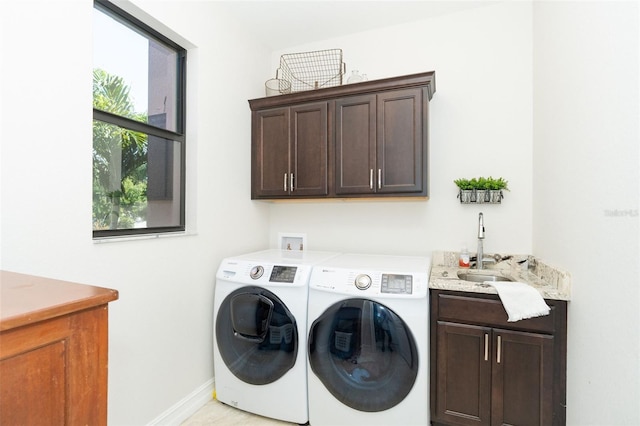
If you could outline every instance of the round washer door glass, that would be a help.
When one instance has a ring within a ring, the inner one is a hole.
[[[382,304],[366,299],[349,299],[333,305],[314,321],[310,329],[308,357],[311,369],[333,396],[346,405],[359,411],[372,412],[382,411],[393,407],[399,403],[407,396],[415,382],[418,371],[418,358],[415,340],[406,324],[396,313]]]
[[[248,286],[236,290],[227,296],[221,304],[216,319],[215,333],[218,349],[225,364],[236,377],[244,382],[257,385],[269,384],[277,380],[295,365],[298,347],[298,337],[295,318],[279,298],[271,292],[263,288],[252,286]]]

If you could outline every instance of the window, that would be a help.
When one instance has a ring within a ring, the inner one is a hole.
[[[93,133],[93,238],[185,231],[185,78],[186,50],[135,18],[105,0],[95,0],[94,7]]]

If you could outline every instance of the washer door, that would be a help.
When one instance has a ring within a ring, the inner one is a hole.
[[[277,380],[295,365],[298,347],[298,338],[296,322],[292,314],[277,296],[264,288],[251,286],[241,288],[228,295],[223,301],[217,313],[215,331],[217,345],[224,363],[236,377],[246,383],[258,385],[268,384]]]
[[[333,396],[346,405],[359,411],[372,412],[382,411],[393,407],[399,403],[407,396],[415,382],[418,371],[418,357],[415,341],[408,327],[398,315],[386,306],[367,299],[349,299],[332,305],[318,318],[314,321],[310,329],[308,357],[311,369]]]

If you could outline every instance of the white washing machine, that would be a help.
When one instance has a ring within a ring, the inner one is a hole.
[[[428,284],[431,265],[430,257],[342,254],[314,267],[309,284],[308,323],[308,377],[309,421],[312,426],[336,425],[427,425],[429,421],[429,351],[429,321]]]
[[[217,272],[214,299],[214,368],[216,397],[219,401],[249,412],[276,419],[302,424],[308,422],[306,349],[307,345],[306,330],[308,283],[313,265],[337,255],[338,253],[306,251],[266,250],[223,260]]]

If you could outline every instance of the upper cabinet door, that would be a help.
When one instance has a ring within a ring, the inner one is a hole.
[[[377,95],[377,156],[376,166],[377,192],[384,193],[423,192],[423,172],[426,161],[426,145],[423,140],[422,99],[422,90],[418,88],[385,92]]]
[[[328,191],[327,169],[328,163],[328,112],[327,101],[291,107],[290,140],[292,144],[292,153],[290,171],[290,192],[292,196],[327,195]]]
[[[289,158],[290,154],[289,131],[290,111],[287,107],[258,111],[253,115],[252,138],[252,198],[278,197],[287,195],[289,186]]]
[[[376,142],[376,128],[375,121],[376,95],[365,95],[363,96],[354,96],[336,100],[335,105],[335,135],[336,153],[335,157],[336,173],[336,194],[340,195],[355,194],[371,194],[375,193],[376,178],[375,174]]]

